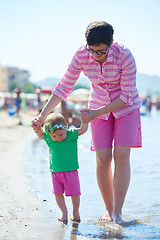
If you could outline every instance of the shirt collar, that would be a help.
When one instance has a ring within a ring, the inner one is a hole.
[[[112,45],[109,49],[107,58],[106,62],[113,62],[114,61],[113,54],[113,47]]]

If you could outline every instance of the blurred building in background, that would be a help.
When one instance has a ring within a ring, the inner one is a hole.
[[[4,66],[1,66],[0,64],[0,92],[7,92],[9,87],[8,74],[8,68]]]
[[[25,84],[26,83],[29,81],[30,75],[29,71],[21,69],[14,67],[8,67],[8,78],[9,88],[11,88],[12,84],[13,86],[15,82],[19,88],[20,87],[22,88]]]
[[[2,66],[0,64],[0,92],[7,92],[11,90],[11,91],[16,87],[22,87],[29,81],[30,75],[29,71],[17,68],[18,67],[14,67]]]

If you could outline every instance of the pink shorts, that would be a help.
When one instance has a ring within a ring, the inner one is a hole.
[[[112,148],[113,140],[114,142],[114,146],[123,146],[138,147],[142,147],[141,128],[140,111],[141,110],[137,109],[132,112],[118,119],[115,118],[111,112],[109,119],[105,120],[98,118],[95,119],[90,122],[91,130],[91,150],[94,151],[100,149],[108,148]]]
[[[65,195],[68,196],[74,196],[81,195],[80,188],[80,184],[79,180],[78,171],[76,170],[72,170],[74,171],[59,172],[55,172],[51,173],[52,180],[53,186],[53,193],[56,194],[63,194],[65,191]]]

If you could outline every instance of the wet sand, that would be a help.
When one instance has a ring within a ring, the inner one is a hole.
[[[25,167],[26,161],[28,161],[25,148],[27,139],[33,137],[33,132],[32,128],[28,126],[33,118],[30,114],[21,114],[22,120],[21,118],[22,125],[19,125],[19,119],[15,117],[10,117],[7,112],[0,111],[0,116],[0,197],[0,239],[7,240],[30,240],[47,239],[45,240],[56,239],[56,240],[63,239],[72,239],[72,236],[68,237],[65,228],[62,224],[58,222],[54,215],[54,213],[47,208],[46,203],[39,199],[35,191],[32,187],[31,179],[25,174]]]

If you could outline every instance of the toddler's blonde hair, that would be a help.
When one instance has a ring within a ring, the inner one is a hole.
[[[50,113],[47,117],[45,121],[45,125],[47,126],[51,124],[51,125],[62,124],[63,124],[68,127],[68,125],[65,118],[64,117],[61,113]]]

